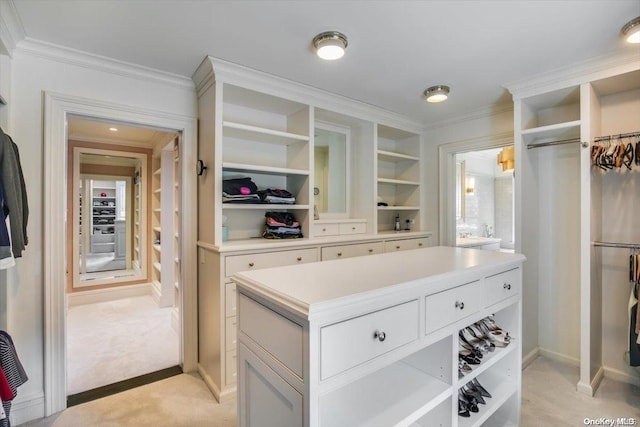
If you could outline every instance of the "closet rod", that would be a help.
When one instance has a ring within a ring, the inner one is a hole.
[[[613,139],[631,138],[636,137],[640,137],[640,132],[632,132],[630,133],[626,133],[622,134],[612,135],[597,137],[594,140],[594,142],[599,142],[610,141]]]
[[[542,143],[534,144],[528,144],[527,147],[528,149],[537,148],[548,146],[562,145],[566,144],[575,143],[580,143],[582,147],[587,147],[590,145],[586,142],[582,142],[580,138],[570,138],[572,139],[567,139],[563,140],[546,142]]]
[[[607,242],[594,241],[591,243],[595,246],[608,247],[617,248],[638,249],[640,249],[640,244],[619,243]]]

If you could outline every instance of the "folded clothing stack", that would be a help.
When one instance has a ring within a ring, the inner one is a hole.
[[[291,213],[287,212],[265,212],[266,222],[266,227],[262,237],[272,239],[284,239],[301,238],[303,237],[299,223]]]
[[[240,178],[223,180],[223,203],[263,203],[258,193],[257,187],[250,177]]]
[[[267,190],[257,191],[263,203],[286,204],[295,204],[295,198],[293,194],[283,189],[265,189]]]

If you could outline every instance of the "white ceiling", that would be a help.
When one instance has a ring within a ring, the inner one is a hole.
[[[76,116],[69,116],[67,123],[67,135],[68,139],[72,140],[97,143],[117,144],[147,148],[153,148],[157,146],[164,146],[174,139],[177,134],[172,131],[167,131],[160,129],[130,125],[122,123]],[[118,131],[111,131],[110,128],[114,128]]]
[[[139,0],[133,1],[105,0],[13,0],[27,37],[73,48],[190,77],[206,54],[304,83],[397,112],[428,123],[511,102],[511,96],[503,85],[590,59],[632,50],[640,51],[640,46],[624,45],[619,35],[620,28],[628,21],[640,15],[640,0],[620,0],[370,1],[308,1]],[[313,36],[325,30],[339,30],[348,36],[349,44],[345,58],[332,62],[321,61],[312,53],[311,43]],[[452,89],[450,99],[442,104],[426,104],[421,97],[423,89],[436,84],[448,84]]]

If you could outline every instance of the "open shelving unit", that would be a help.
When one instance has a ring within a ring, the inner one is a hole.
[[[104,253],[115,252],[115,224],[117,204],[115,181],[94,181],[91,190],[91,218],[90,222],[92,227],[90,249],[90,253]]]
[[[162,278],[162,263],[161,265],[162,249],[161,216],[162,210],[162,174],[161,161],[160,157],[156,155],[152,160],[152,206],[152,219],[151,223],[152,227],[152,261],[152,282],[157,294],[161,296]]]

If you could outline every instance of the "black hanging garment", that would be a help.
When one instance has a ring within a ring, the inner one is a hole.
[[[28,378],[24,369],[18,358],[12,339],[6,332],[0,330],[0,366],[5,376],[14,397],[17,395],[17,388],[26,382]],[[9,417],[11,406],[11,400],[5,401],[3,399],[2,404],[6,415],[5,419],[0,420],[0,427],[10,427]]]
[[[18,148],[11,138],[0,129],[0,173],[2,174],[5,196],[5,203],[9,211],[10,232],[11,238],[13,256],[17,258],[21,257],[23,251],[28,243],[27,230],[27,225],[29,213],[26,189],[19,156]]]

